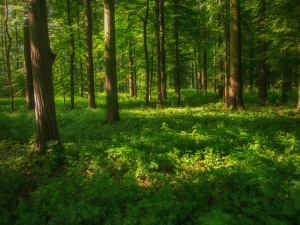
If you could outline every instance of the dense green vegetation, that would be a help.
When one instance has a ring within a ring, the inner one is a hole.
[[[105,119],[105,95],[97,95],[98,108],[94,110],[87,109],[86,98],[76,97],[77,107],[70,111],[68,103],[64,103],[62,98],[56,98],[59,131],[65,151],[61,153],[53,147],[46,156],[31,154],[35,135],[35,123],[34,112],[25,110],[25,99],[15,98],[15,112],[11,113],[9,99],[0,99],[0,224],[172,224],[254,224],[291,225],[300,223],[300,145],[299,112],[294,109],[298,99],[296,93],[292,93],[289,102],[281,106],[279,92],[270,92],[268,107],[257,107],[257,92],[244,92],[246,110],[234,111],[226,109],[215,93],[209,92],[205,97],[192,90],[183,90],[181,107],[176,106],[176,100],[171,91],[163,109],[158,109],[153,101],[151,107],[145,107],[143,98],[132,99],[126,94],[120,94],[120,111],[121,121],[109,125],[102,123]]]

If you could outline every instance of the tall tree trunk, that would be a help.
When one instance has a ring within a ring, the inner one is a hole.
[[[240,0],[230,0],[230,84],[229,103],[229,107],[232,108],[243,109],[244,107],[243,103],[242,90],[243,84],[242,86],[241,53],[241,35],[240,12]]]
[[[14,111],[14,98],[13,87],[11,77],[11,61],[10,63],[11,57],[11,46],[12,40],[9,32],[8,23],[8,11],[9,9],[7,0],[5,0],[5,4],[6,14],[5,21],[4,26],[5,24],[5,30],[6,36],[8,40],[8,43],[6,51],[6,60],[8,84],[9,88],[11,103],[11,111]]]
[[[75,95],[74,88],[74,66],[75,48],[75,43],[73,30],[72,25],[71,13],[70,4],[70,0],[66,0],[67,2],[67,13],[69,29],[70,42],[71,46],[70,61],[70,108],[73,109],[74,109],[74,93]]]
[[[181,96],[180,93],[180,81],[179,62],[179,41],[178,22],[178,0],[175,0],[174,11],[174,20],[175,18],[174,24],[174,28],[175,34],[174,32],[175,40],[175,91],[177,100],[177,104],[180,105]]]
[[[226,49],[224,47],[225,26],[224,17],[224,13],[223,0],[219,0],[218,2],[219,6],[219,13],[218,11],[219,23],[218,21],[219,26],[223,28],[223,29],[220,30],[220,33],[218,39],[218,48],[219,52],[218,57],[218,88],[217,86],[218,92],[218,97],[221,98],[223,97],[224,93],[224,57]],[[221,52],[222,50],[223,54]]]
[[[33,110],[35,107],[34,97],[33,82],[32,72],[31,59],[30,46],[30,42],[29,25],[28,18],[26,18],[24,22],[24,51],[25,69],[26,83],[25,81],[26,87],[26,108],[30,110]]]
[[[149,0],[146,0],[146,10],[144,19],[143,24],[143,37],[144,51],[146,76],[146,103],[147,107],[149,105],[150,97],[150,79],[149,62],[148,50],[147,41],[147,28],[149,13]]]
[[[266,0],[260,0],[259,4],[259,20],[260,34],[261,36],[259,40],[259,66],[258,70],[259,74],[258,89],[258,103],[261,105],[266,105],[267,101],[267,77],[266,58],[267,44],[265,39],[266,19]]]
[[[165,38],[164,19],[164,5],[163,0],[159,0],[159,35],[160,43],[160,56],[161,78],[161,86],[162,100],[166,100],[167,98],[166,86],[167,82],[166,75],[166,65],[165,54]]]
[[[119,111],[118,101],[117,84],[116,61],[116,54],[115,31],[115,15],[114,0],[104,0],[104,23],[105,41],[104,39],[105,45],[105,67],[106,79],[105,83],[106,91],[106,123],[112,123],[116,121],[120,120]]]
[[[95,96],[94,81],[94,73],[93,52],[92,31],[92,26],[91,9],[90,0],[84,0],[85,14],[85,22],[86,42],[85,41],[86,49],[86,68],[87,72],[88,92],[88,107],[91,108],[96,108]]]
[[[47,13],[46,0],[29,0],[29,24],[31,47],[31,57],[33,78],[35,102],[36,128],[36,148],[42,153],[46,153],[47,141],[55,141],[60,144],[59,136],[56,119],[53,82],[52,77],[52,68],[55,58],[55,54],[51,52],[48,32]]]
[[[156,36],[157,54],[157,96],[158,94],[157,105],[158,107],[162,107],[162,99],[163,101],[162,94],[162,79],[161,75],[162,71],[161,66],[161,50],[160,46],[161,46],[160,40],[161,42],[160,35],[160,0],[155,0],[155,5],[156,23]]]

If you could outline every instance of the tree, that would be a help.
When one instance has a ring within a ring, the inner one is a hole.
[[[158,97],[157,102],[157,106],[160,107],[162,106],[163,95],[162,92],[162,79],[161,75],[162,71],[161,62],[161,44],[160,21],[161,21],[160,14],[160,0],[155,0],[155,16],[156,30],[155,28],[156,34],[156,40],[157,58],[157,91]]]
[[[9,89],[11,101],[11,111],[14,111],[14,97],[12,81],[11,76],[11,55],[11,50],[12,38],[11,38],[8,26],[8,20],[9,18],[8,13],[9,9],[7,0],[5,0],[5,7],[6,13],[4,25],[5,27],[5,33],[8,40],[8,44],[6,50],[6,62],[8,82]]]
[[[29,25],[28,18],[26,18],[24,22],[24,61],[26,81],[26,105],[27,109],[33,110],[35,107],[34,97],[33,82],[32,70],[31,61],[30,44],[30,40]]]
[[[29,0],[29,4],[28,8],[29,14],[29,25],[31,49],[31,56],[33,80],[35,101],[36,129],[36,140],[35,147],[41,154],[46,153],[47,142],[52,141],[56,141],[59,147],[60,143],[60,140],[57,126],[53,86],[52,75],[52,68],[55,58],[55,54],[51,51],[48,33],[47,11],[46,0]]]
[[[149,61],[147,41],[147,28],[149,13],[149,0],[146,0],[146,9],[145,16],[143,22],[143,38],[144,52],[145,62],[146,80],[146,105],[149,105],[150,97],[150,78]]]
[[[116,121],[120,120],[119,111],[118,101],[117,86],[116,61],[115,32],[115,15],[114,0],[104,0],[104,18],[105,52],[104,56],[105,58],[105,69],[106,79],[105,83],[106,93],[106,123],[112,123]]]
[[[232,108],[243,109],[244,107],[243,103],[242,90],[242,81],[241,58],[241,32],[240,9],[240,0],[230,0],[230,84],[229,103],[229,107]]]
[[[259,47],[259,66],[258,71],[259,75],[258,88],[258,103],[261,105],[265,105],[267,102],[267,75],[266,60],[267,44],[265,35],[266,23],[266,0],[260,0],[259,5],[259,26],[260,30]]]
[[[66,0],[67,8],[67,14],[69,29],[69,34],[71,47],[70,60],[70,108],[73,109],[74,109],[74,71],[74,67],[75,49],[75,43],[73,30],[72,26],[71,11],[70,4],[70,0]]]
[[[174,27],[175,49],[175,87],[175,91],[177,100],[177,104],[180,105],[181,97],[180,88],[180,82],[179,63],[179,43],[178,18],[178,0],[175,0],[174,7]]]
[[[92,31],[91,6],[90,5],[90,0],[84,0],[85,14],[85,22],[86,40],[85,45],[86,43],[86,68],[87,72],[88,90],[88,107],[91,108],[96,108],[95,96],[94,83],[94,73],[93,52]]]

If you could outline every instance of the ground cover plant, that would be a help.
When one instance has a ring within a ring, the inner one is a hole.
[[[15,99],[15,113],[9,113],[9,100],[0,98],[0,224],[158,224],[219,224],[258,224],[287,225],[300,224],[300,127],[300,114],[295,110],[296,94],[291,97],[291,101],[282,106],[279,101],[280,94],[275,91],[270,92],[269,103],[265,108],[256,105],[257,93],[245,92],[246,111],[227,110],[213,92],[209,92],[206,97],[191,90],[183,90],[181,107],[177,106],[171,91],[163,109],[157,108],[155,104],[146,108],[142,98],[132,99],[126,94],[120,94],[120,110],[121,120],[113,124],[105,124],[105,98],[102,94],[97,96],[98,109],[91,110],[86,108],[86,99],[77,97],[75,110],[70,110],[68,104],[63,103],[63,99],[56,98],[58,126],[64,149],[63,153],[56,150],[54,144],[46,156],[31,154],[35,131],[34,113],[24,109],[25,101],[20,98]]]

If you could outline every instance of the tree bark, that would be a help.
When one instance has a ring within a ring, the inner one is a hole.
[[[161,79],[161,86],[162,100],[166,100],[167,98],[166,86],[167,82],[166,75],[166,69],[165,50],[165,39],[164,12],[164,5],[163,0],[159,0],[159,26],[160,52],[160,59],[161,75],[160,73]]]
[[[53,82],[52,77],[52,68],[55,58],[55,54],[51,52],[48,31],[46,0],[29,0],[29,28],[30,32],[31,54],[32,69],[35,101],[36,129],[36,148],[42,153],[46,153],[47,143],[49,141],[54,141],[60,144],[59,134],[57,126],[55,106]]]
[[[105,38],[104,43],[105,41],[105,67],[106,79],[105,83],[106,91],[106,123],[112,123],[116,121],[120,120],[119,111],[118,101],[117,86],[116,60],[115,32],[115,17],[114,0],[104,0],[104,28]]]
[[[93,52],[92,31],[92,26],[91,9],[90,0],[84,0],[85,14],[85,24],[86,40],[85,44],[86,48],[86,67],[87,73],[88,93],[88,107],[91,108],[96,108],[95,96],[94,81],[94,73]]]
[[[203,91],[203,95],[206,95],[207,93],[207,56],[206,49],[203,49],[202,52],[202,60],[203,58],[202,63],[203,63],[202,70],[203,70],[202,75],[202,81]]]
[[[143,23],[143,37],[144,51],[146,76],[146,103],[147,107],[149,105],[150,97],[150,79],[149,62],[148,50],[147,41],[147,28],[149,13],[149,0],[146,0],[146,11]]]
[[[158,94],[157,105],[158,107],[162,107],[163,94],[162,93],[162,79],[161,75],[162,71],[161,64],[161,50],[160,45],[161,47],[160,30],[160,0],[155,0],[155,6],[156,24],[156,36],[157,54],[157,96]]]
[[[266,16],[266,1],[264,0],[260,0],[259,13],[259,22],[260,34],[261,36],[259,40],[259,66],[258,70],[259,74],[258,89],[258,103],[261,105],[266,105],[267,101],[267,77],[266,58],[267,44],[264,36],[265,36]]]
[[[241,58],[241,35],[240,12],[240,0],[230,0],[230,83],[229,104],[229,108],[243,109],[244,107],[242,93],[242,81]]]
[[[75,96],[74,87],[74,67],[75,49],[75,44],[74,35],[72,27],[71,11],[70,6],[70,0],[66,0],[67,6],[67,13],[69,29],[70,42],[71,46],[70,61],[70,108],[73,109],[74,109],[74,94]]]
[[[179,62],[179,42],[178,23],[178,0],[175,0],[174,11],[174,20],[175,18],[174,24],[174,28],[175,34],[174,32],[175,40],[175,91],[177,100],[177,104],[180,105],[181,97],[180,89],[181,89],[180,85],[180,81]]]
[[[11,106],[11,110],[13,113],[14,109],[14,98],[13,87],[11,77],[11,47],[12,39],[9,32],[8,23],[8,13],[9,7],[8,9],[8,4],[7,0],[5,0],[5,6],[6,12],[5,21],[4,23],[6,36],[8,40],[8,44],[6,50],[6,57],[7,75],[9,90],[10,94]]]
[[[133,66],[134,67],[133,50],[133,38],[132,35],[129,39],[129,50],[128,54],[129,60],[129,86],[130,96],[133,97],[135,96],[135,87],[134,70]]]
[[[24,50],[25,72],[26,80],[25,85],[26,83],[26,108],[30,110],[34,110],[35,106],[34,98],[33,81],[32,72],[30,46],[30,42],[29,25],[28,18],[26,18],[24,22]]]

